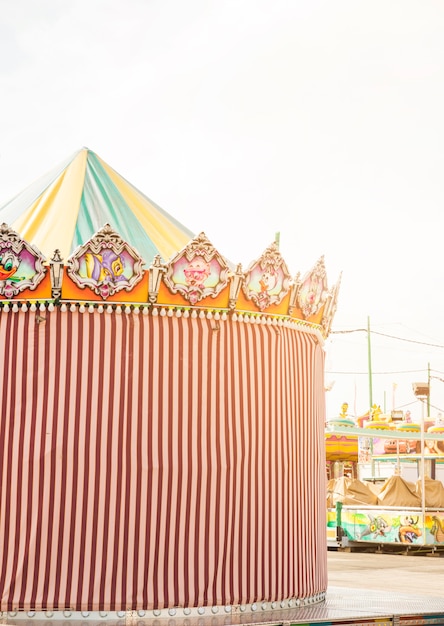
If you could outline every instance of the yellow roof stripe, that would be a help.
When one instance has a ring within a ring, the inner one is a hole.
[[[65,259],[69,256],[80,204],[88,152],[86,149],[80,151],[64,171],[11,226],[26,240],[33,243],[47,258],[51,257],[56,248],[60,249],[61,255]]]

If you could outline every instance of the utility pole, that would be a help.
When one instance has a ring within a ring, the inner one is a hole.
[[[430,363],[428,363],[428,387],[427,406],[427,416],[429,419],[430,415],[430,384],[431,376]]]
[[[370,317],[368,317],[368,326],[367,330],[368,342],[368,366],[369,388],[369,407],[370,411],[373,405],[372,388],[372,372],[371,355],[371,351],[370,328]]]

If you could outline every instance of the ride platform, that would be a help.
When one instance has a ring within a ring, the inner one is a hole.
[[[437,598],[429,596],[337,587],[329,587],[324,601],[316,604],[284,609],[279,609],[242,613],[233,612],[228,614],[221,608],[218,614],[192,617],[172,615],[162,611],[162,616],[154,618],[141,611],[128,611],[124,613],[104,613],[92,612],[88,614],[60,612],[11,613],[0,614],[0,624],[23,626],[24,622],[36,626],[136,626],[253,626],[257,625],[280,626],[307,626],[311,625],[328,626],[352,625],[359,626],[399,626],[444,625],[444,598]]]

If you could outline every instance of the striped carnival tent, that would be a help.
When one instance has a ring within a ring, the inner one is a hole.
[[[324,601],[327,586],[324,425],[325,421],[324,344],[335,312],[339,283],[328,289],[323,258],[302,278],[292,278],[275,241],[244,271],[239,264],[235,271],[202,232],[196,237],[114,171],[92,152],[85,149],[0,208],[0,455],[0,618],[28,617],[82,619],[85,614],[117,620],[123,616],[212,618],[219,613],[228,625],[229,615],[260,611],[262,622],[294,620],[291,616],[267,617],[267,613]]]
[[[66,160],[9,201],[0,207],[0,220],[15,229],[25,239],[33,243],[48,259],[57,248],[65,259],[80,245],[89,239],[105,224],[110,224],[123,238],[131,243],[149,264],[157,253],[166,260],[188,243],[194,234],[148,198],[120,175],[89,148],[83,148],[72,155]]]

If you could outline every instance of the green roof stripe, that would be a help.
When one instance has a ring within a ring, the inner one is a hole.
[[[107,223],[125,240],[130,243],[144,259],[146,263],[150,263],[159,250],[147,234],[141,227],[139,222],[114,184],[102,166],[97,156],[93,152],[88,151],[87,163],[83,190],[76,227],[73,240],[71,252],[78,246],[82,245]]]

